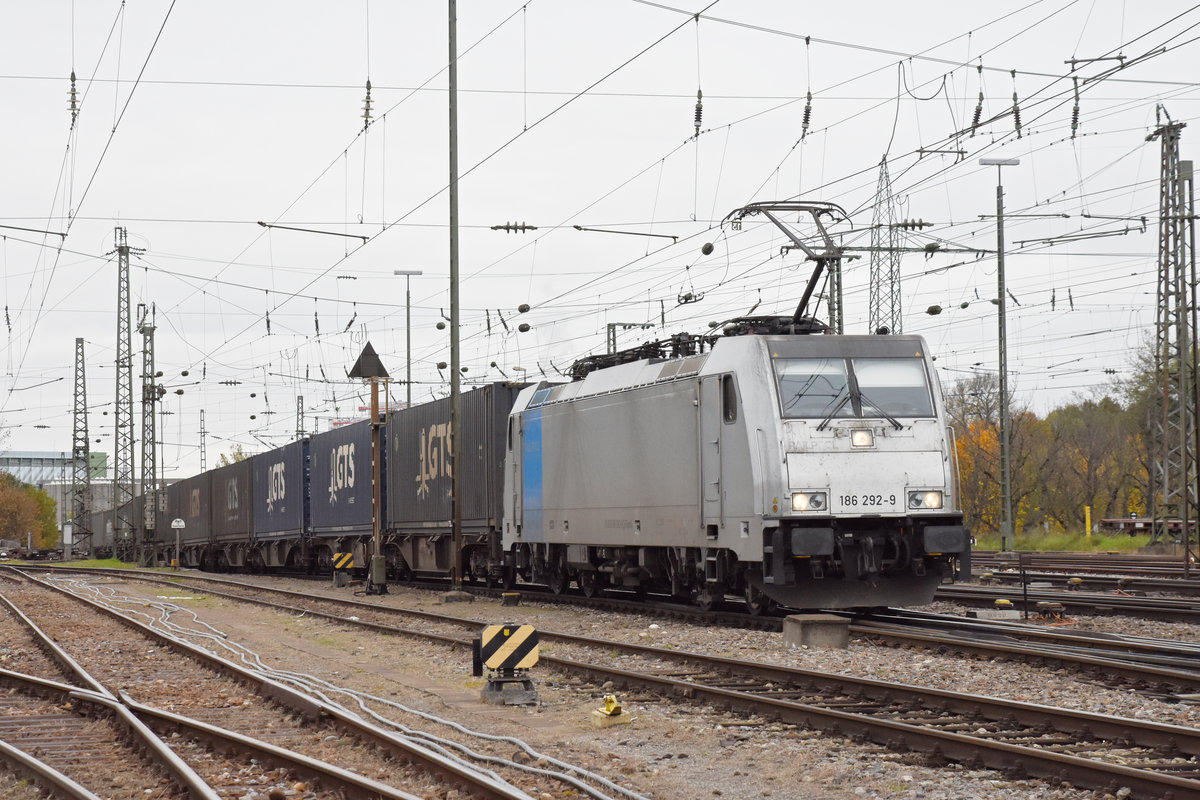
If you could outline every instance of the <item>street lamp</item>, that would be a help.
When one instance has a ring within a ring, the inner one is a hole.
[[[407,406],[411,408],[411,326],[410,322],[411,314],[411,295],[410,288],[411,276],[419,276],[423,274],[421,270],[394,270],[394,275],[406,277],[406,368]]]
[[[1000,408],[1001,488],[1001,551],[1007,551],[1014,531],[1012,500],[1010,434],[1006,330],[1006,295],[1004,264],[1004,248],[1002,167],[1019,165],[1020,159],[982,158],[978,161],[983,166],[997,166],[997,254],[999,374]]]

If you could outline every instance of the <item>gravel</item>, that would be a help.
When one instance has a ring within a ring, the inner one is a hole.
[[[1096,792],[1034,780],[1014,780],[996,772],[955,765],[926,765],[920,757],[761,719],[748,718],[680,701],[633,695],[620,697],[633,724],[600,730],[589,723],[607,688],[534,669],[541,702],[537,708],[484,706],[476,700],[481,681],[471,678],[469,654],[435,645],[410,646],[410,640],[382,637],[308,617],[299,618],[210,598],[177,601],[281,668],[303,671],[455,720],[479,730],[517,736],[544,753],[579,764],[650,798],[717,797],[733,800],[768,797],[808,799],[887,798],[965,799],[1034,798],[1073,800],[1131,797],[1122,791]],[[785,647],[781,634],[695,625],[649,617],[539,604],[525,596],[517,609],[490,600],[441,606],[435,594],[392,586],[390,594],[371,601],[401,607],[454,613],[485,623],[523,623],[558,632],[608,636],[612,640],[688,650],[840,674],[869,677],[1134,718],[1194,726],[1200,723],[1200,707],[1163,701],[1130,691],[1101,686],[1062,669],[895,648],[852,637],[848,650],[806,650]],[[1198,626],[1104,617],[1077,619],[1078,628],[1195,642]],[[284,579],[270,585],[348,600],[349,590]],[[155,597],[162,589],[133,583],[127,589]],[[963,613],[940,603],[925,609],[942,613]]]

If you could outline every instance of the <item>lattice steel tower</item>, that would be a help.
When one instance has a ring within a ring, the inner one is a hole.
[[[134,467],[132,365],[130,308],[129,248],[125,228],[119,226],[115,231],[116,252],[118,256],[117,334],[114,480],[113,501],[113,549],[116,556],[123,560],[131,560],[131,536],[138,526],[133,505],[134,491]]]
[[[204,408],[199,411],[199,427],[200,445],[199,449],[200,465],[200,469],[201,473],[206,472],[206,442],[205,415]]]
[[[1179,138],[1185,123],[1174,123],[1159,105],[1159,120],[1166,116],[1167,124],[1161,124],[1146,140],[1161,139],[1161,159],[1157,307],[1155,350],[1155,393],[1150,422],[1151,443],[1150,486],[1151,543],[1171,541],[1176,523],[1184,533],[1185,561],[1190,561],[1192,530],[1197,518],[1195,422],[1194,367],[1194,323],[1189,323],[1188,268],[1192,260],[1194,243],[1187,235],[1194,227],[1188,194],[1192,182],[1191,163],[1179,161]]]
[[[886,157],[881,161],[872,221],[870,267],[869,333],[878,333],[885,327],[888,333],[899,335],[902,331],[902,309],[899,272],[901,257],[897,207],[891,186]]]
[[[90,442],[88,429],[84,349],[84,339],[80,337],[75,340],[74,406],[73,421],[71,513],[72,517],[72,536],[71,551],[64,554],[69,558],[81,554],[92,557],[94,553],[91,526]]]
[[[156,465],[156,435],[155,404],[165,393],[165,389],[158,384],[154,356],[154,312],[152,306],[148,316],[145,305],[139,303],[138,312],[139,321],[138,330],[143,336],[142,409],[142,465],[141,482],[144,500],[143,515],[138,528],[138,563],[144,566],[152,566],[156,564],[154,542],[159,504],[158,477]]]

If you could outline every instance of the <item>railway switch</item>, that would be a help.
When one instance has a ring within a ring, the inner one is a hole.
[[[487,682],[481,692],[481,699],[485,702],[498,705],[517,705],[538,704],[537,692],[533,682],[528,676],[529,669],[536,665],[539,657],[539,638],[537,630],[529,625],[506,624],[485,626],[480,638],[473,643],[473,674],[478,677],[487,672]]]

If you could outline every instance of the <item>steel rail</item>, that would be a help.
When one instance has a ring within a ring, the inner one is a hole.
[[[23,775],[44,789],[53,797],[74,800],[102,800],[100,797],[44,762],[5,742],[0,739],[0,760],[8,766],[10,770]]]
[[[1150,655],[1161,654],[1161,643],[1121,643],[1128,648],[1146,652],[1148,657],[1138,660],[1123,660],[1115,655],[1105,656],[1078,651],[1078,645],[1088,640],[1064,636],[1027,626],[1018,630],[1010,623],[982,620],[957,620],[957,624],[985,628],[992,635],[1048,640],[1059,643],[1062,648],[1076,647],[1070,651],[1031,646],[1024,649],[1016,645],[984,642],[956,637],[940,637],[899,629],[889,630],[869,618],[851,617],[850,631],[858,635],[884,637],[909,644],[931,647],[953,647],[963,651],[1027,661],[1036,660],[1073,664],[1084,670],[1100,671],[1108,675],[1119,675],[1134,683],[1158,683],[1188,690],[1200,684],[1200,672],[1171,668],[1167,665],[1151,663]],[[252,585],[241,581],[189,575],[186,579],[307,600],[321,600],[387,613],[389,608],[368,603],[338,598],[326,598],[292,590]],[[293,608],[266,600],[208,589],[210,594],[290,612]],[[160,578],[158,574],[132,570],[112,570],[108,574],[129,577],[131,572],[141,581],[179,586],[178,580]],[[396,613],[443,622],[460,619],[414,609],[405,609]],[[391,634],[405,632],[413,635],[436,636],[423,632],[360,621],[358,624]],[[735,615],[742,619],[753,619],[754,627],[761,627],[764,619]],[[441,643],[455,645],[461,641],[453,637],[444,637]],[[639,605],[617,601],[633,612],[639,611]],[[468,619],[463,625],[468,628],[480,624]],[[342,621],[338,615],[327,615],[331,621]],[[773,628],[777,631],[783,627],[781,618]],[[94,573],[94,569],[80,569],[81,572]],[[313,615],[324,616],[321,612],[308,611]],[[595,601],[585,601],[589,606]]]
[[[68,798],[72,800],[101,800],[100,797],[43,761],[0,739],[0,760],[13,771],[24,775],[48,791],[52,796]],[[41,696],[50,695],[65,701],[76,688],[68,685],[0,668],[0,685],[15,686],[21,691]],[[91,700],[85,696],[82,700]]]
[[[719,670],[735,676],[749,677],[777,688],[765,694],[698,683],[669,676],[650,675],[593,663],[588,664],[543,653],[540,662],[562,671],[581,674],[600,683],[607,681],[769,716],[842,735],[862,736],[897,750],[920,749],[952,760],[981,764],[1011,773],[1022,772],[1053,780],[1068,780],[1098,788],[1127,785],[1136,793],[1200,798],[1200,780],[1065,754],[878,717],[870,711],[858,713],[780,698],[781,684],[820,687],[811,691],[861,697],[866,702],[897,702],[915,710],[940,712],[945,709],[993,722],[1038,730],[1048,727],[1072,736],[1082,732],[1096,739],[1184,754],[1190,760],[1184,765],[1200,772],[1200,732],[1196,729],[895,683],[729,659],[643,645],[619,643],[539,630],[540,639],[597,647]],[[302,612],[335,622],[466,647],[470,640],[347,618],[338,615],[219,592],[211,593],[291,613]],[[308,599],[388,613],[409,614],[406,610],[240,584],[248,590],[292,594]],[[476,628],[483,622],[419,611],[419,617]]]
[[[940,586],[934,599],[965,604],[992,606],[996,599],[1007,599],[1016,604],[1027,600],[1032,603],[1040,601],[1060,603],[1067,612],[1097,615],[1117,615],[1164,621],[1200,622],[1200,600],[1184,600],[1165,598],[1153,598],[1068,591],[1055,592],[1031,588],[1009,587]]]
[[[122,692],[119,699],[140,717],[159,727],[178,731],[191,738],[207,742],[220,747],[233,745],[241,752],[251,753],[263,763],[282,764],[300,773],[319,775],[323,785],[326,780],[358,797],[378,797],[390,800],[423,800],[420,796],[406,792],[328,763],[227,729],[160,709],[140,704]]]
[[[890,640],[897,643],[916,645],[926,648],[947,647],[978,655],[1005,657],[1025,661],[1037,659],[1049,662],[1063,663],[1107,677],[1119,676],[1129,681],[1143,683],[1157,683],[1192,691],[1200,686],[1200,671],[1174,669],[1077,652],[1068,652],[1051,645],[1040,646],[1034,643],[1022,645],[983,641],[959,635],[914,630],[895,623],[863,621],[850,624],[850,631],[856,635]]]
[[[218,656],[204,649],[172,637],[105,606],[33,577],[25,575],[30,581],[90,607],[174,650],[188,655],[220,673],[251,686],[264,697],[274,701],[311,721],[331,721],[341,730],[382,748],[393,755],[426,770],[448,784],[463,787],[471,797],[483,800],[528,800],[528,794],[457,764],[451,760],[401,738],[356,716]]]
[[[1200,595],[1200,582],[1179,578],[1082,574],[1077,569],[1064,566],[1060,572],[1037,572],[1025,571],[1024,580],[1028,583],[1048,583],[1071,589],[1075,588],[1096,591],[1148,591],[1187,596]],[[997,572],[976,573],[975,579],[983,585],[988,585],[988,580],[1008,584],[1021,583],[1022,572],[1006,570]],[[1039,564],[1039,569],[1046,569],[1054,566]],[[1078,586],[1071,584],[1073,580],[1078,582]]]
[[[1094,631],[1083,631],[1067,627],[1046,627],[1030,621],[970,618],[901,609],[857,618],[858,622],[894,623],[909,626],[993,636],[1001,636],[1073,647],[1083,646],[1108,651],[1120,649],[1145,659],[1147,663],[1163,664],[1181,662],[1200,666],[1200,644],[1191,641],[1167,640]],[[1166,653],[1167,658],[1158,658]]]
[[[154,754],[156,763],[164,767],[176,782],[187,789],[190,795],[197,800],[220,800],[220,796],[178,755],[115,699],[115,695],[68,654],[6,597],[0,594],[0,600],[19,621],[30,630],[39,646],[66,670],[91,689],[85,694],[79,692],[79,698],[95,704],[106,706],[120,722],[132,739]]]

